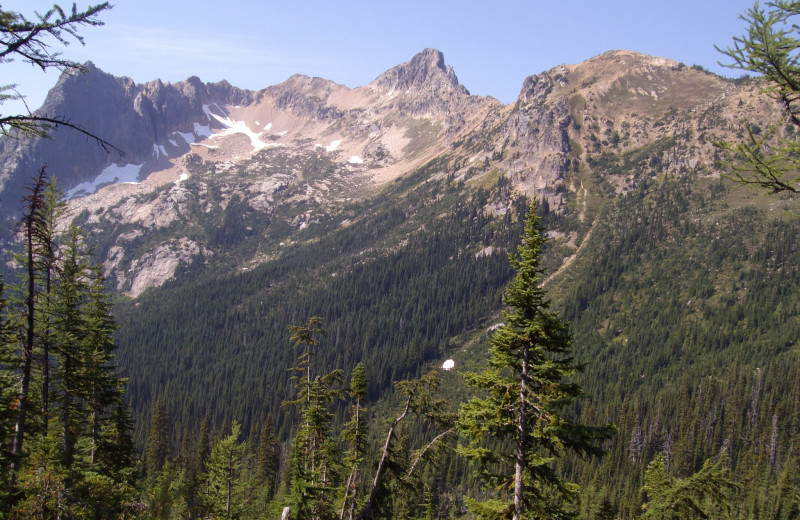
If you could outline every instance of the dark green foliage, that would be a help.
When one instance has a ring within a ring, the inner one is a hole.
[[[564,413],[581,393],[580,386],[569,380],[578,370],[573,358],[571,337],[567,326],[550,308],[550,303],[540,285],[542,247],[544,240],[535,207],[531,207],[526,224],[524,242],[518,249],[518,256],[509,255],[510,264],[517,274],[505,292],[502,302],[508,307],[503,313],[504,324],[491,337],[489,368],[481,373],[464,373],[468,384],[482,393],[462,406],[459,419],[459,430],[471,443],[458,449],[461,453],[476,463],[491,489],[500,490],[500,497],[482,501],[470,501],[470,507],[480,518],[496,518],[561,517],[565,515],[559,503],[574,499],[574,487],[562,479],[553,466],[553,460],[573,453],[582,456],[602,454],[599,443],[613,435],[614,427],[587,427],[574,422]],[[497,450],[498,441],[508,448]]]
[[[265,496],[266,500],[271,500],[276,493],[280,475],[280,459],[281,455],[279,442],[275,434],[274,428],[271,417],[268,415],[263,422],[259,437],[258,446],[257,470],[256,475],[265,488]]]
[[[169,415],[160,398],[159,398],[154,406],[150,421],[150,426],[147,443],[144,453],[145,470],[147,475],[153,477],[159,475],[171,456],[172,449],[170,439],[170,433],[171,423]]]
[[[241,431],[238,423],[234,422],[231,428],[231,432],[218,440],[212,449],[207,466],[207,491],[203,497],[207,512],[214,518],[239,518],[244,505],[242,495],[243,479],[243,460],[246,448],[245,444],[239,440]]]
[[[367,390],[368,384],[363,363],[359,363],[353,370],[350,382],[349,397],[352,401],[349,422],[345,424],[342,433],[342,439],[346,444],[346,453],[343,465],[348,473],[345,480],[345,485],[339,515],[340,520],[346,517],[351,520],[354,518],[358,501],[357,492],[361,482],[362,474],[361,469],[365,456],[367,445],[368,424],[365,405],[367,397]]]
[[[675,520],[702,519],[717,519],[730,518],[733,495],[739,488],[731,479],[722,460],[715,461],[707,460],[698,472],[685,479],[677,479],[669,475],[663,455],[659,455],[648,464],[645,476],[645,484],[643,490],[647,496],[642,519]]]
[[[502,252],[476,256],[477,251],[492,244],[497,249],[521,231],[510,215],[494,218],[483,213],[486,197],[464,198],[433,182],[408,194],[410,205],[404,213],[387,194],[345,212],[352,221],[348,226],[311,225],[302,233],[320,233],[315,239],[284,246],[276,258],[248,271],[221,275],[214,269],[187,270],[175,281],[138,298],[135,306],[122,300],[118,307],[120,355],[131,381],[129,391],[135,411],[138,444],[142,445],[150,409],[157,395],[162,395],[176,425],[173,440],[207,414],[213,423],[241,418],[243,431],[248,432],[268,413],[274,418],[277,436],[286,440],[292,427],[289,415],[279,407],[280,400],[291,394],[285,372],[294,364],[294,356],[285,346],[284,330],[301,316],[320,315],[330,334],[321,339],[314,362],[321,373],[337,368],[351,370],[360,360],[369,368],[371,397],[390,387],[392,381],[415,376],[425,362],[439,357],[454,335],[467,331],[493,312],[500,300],[502,285],[511,274]],[[439,193],[445,197],[432,204]]]
[[[57,233],[56,223],[60,205],[58,191],[41,170],[28,199],[28,209],[23,225],[26,241],[24,254],[15,257],[25,271],[14,306],[2,310],[2,355],[7,356],[13,348],[17,350],[20,362],[4,357],[0,363],[0,380],[20,390],[9,403],[10,394],[4,386],[2,411],[15,409],[15,432],[12,439],[2,437],[3,461],[0,479],[6,485],[0,513],[23,517],[121,517],[130,512],[135,493],[132,486],[133,444],[130,434],[131,424],[124,398],[124,383],[116,375],[113,364],[113,321],[99,268],[89,263],[89,253],[79,229],[71,228],[64,234]],[[12,337],[5,335],[7,319],[14,323],[16,332]]]

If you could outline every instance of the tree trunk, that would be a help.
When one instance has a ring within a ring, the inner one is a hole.
[[[409,413],[412,395],[408,395],[405,408],[401,415],[397,417],[389,428],[373,482],[368,499],[358,516],[358,520],[365,520],[371,517],[371,513],[374,506],[378,490],[385,473],[388,462],[390,445],[396,427]]]
[[[527,393],[528,359],[529,353],[527,347],[524,347],[520,389],[520,398],[517,429],[518,433],[516,446],[515,461],[514,496],[514,509],[513,520],[521,520],[522,516],[522,498],[524,490],[523,485],[523,473],[525,457],[525,448],[527,433],[526,411]]]
[[[27,250],[26,266],[28,278],[26,301],[27,323],[26,338],[23,350],[23,366],[13,440],[11,450],[11,465],[12,473],[18,469],[18,460],[22,453],[27,415],[29,391],[30,387],[34,340],[35,277],[34,227],[41,209],[41,194],[46,182],[46,174],[44,166],[40,170],[30,195],[25,197],[28,204],[28,212],[24,219]]]

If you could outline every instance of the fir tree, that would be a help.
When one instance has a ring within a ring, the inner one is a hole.
[[[145,468],[148,478],[153,479],[162,471],[171,454],[171,447],[169,439],[170,431],[170,419],[165,407],[159,397],[156,402],[152,412],[150,423],[150,429],[144,455]]]
[[[647,494],[647,503],[643,506],[644,512],[641,519],[677,520],[700,519],[719,519],[728,518],[732,504],[732,493],[738,490],[739,486],[730,479],[727,469],[720,459],[715,462],[710,459],[706,460],[701,470],[687,478],[681,479],[671,476],[667,471],[664,456],[660,454],[648,465],[645,477],[645,486],[641,489]]]
[[[241,480],[243,465],[243,459],[247,444],[239,441],[241,430],[239,423],[234,421],[231,427],[231,432],[217,441],[212,449],[207,471],[208,491],[204,499],[208,511],[214,518],[228,518],[237,517],[243,507],[241,496]]]
[[[613,427],[588,427],[575,424],[564,413],[581,393],[581,387],[567,379],[580,369],[573,361],[571,336],[567,326],[550,308],[550,303],[540,285],[540,255],[544,240],[534,205],[530,210],[525,227],[524,243],[518,249],[518,257],[509,254],[509,261],[517,273],[502,299],[507,308],[503,314],[505,323],[490,339],[490,367],[482,373],[464,373],[467,383],[483,392],[485,396],[473,398],[462,406],[458,423],[460,431],[471,442],[458,450],[477,464],[493,488],[502,490],[501,498],[482,501],[470,500],[469,505],[478,516],[486,518],[556,518],[563,515],[562,501],[574,498],[575,486],[565,481],[555,470],[553,460],[572,452],[582,456],[601,454],[599,442],[613,434]],[[488,442],[499,442],[511,450],[488,446]]]
[[[280,446],[273,427],[271,418],[268,414],[263,423],[259,436],[257,460],[257,475],[264,486],[267,500],[271,500],[277,490],[280,468]]]
[[[354,518],[356,507],[356,492],[361,481],[361,473],[360,468],[363,461],[366,448],[368,431],[364,405],[367,395],[367,388],[368,384],[363,363],[359,363],[352,372],[349,395],[354,401],[351,409],[350,420],[345,426],[341,436],[347,443],[347,452],[344,466],[350,470],[345,483],[343,500],[339,515],[340,520],[347,516],[350,520]]]

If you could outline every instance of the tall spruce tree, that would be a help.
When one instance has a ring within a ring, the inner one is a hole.
[[[345,483],[341,508],[339,514],[339,519],[343,520],[346,516],[351,520],[355,517],[357,500],[356,493],[361,481],[361,473],[360,469],[364,459],[364,454],[366,450],[368,430],[364,404],[367,397],[367,388],[368,384],[363,363],[358,363],[352,372],[350,386],[350,398],[354,401],[351,410],[350,420],[345,426],[341,436],[347,443],[346,460],[343,462],[349,473]]]
[[[144,455],[145,468],[148,479],[154,480],[164,467],[168,460],[172,452],[170,440],[170,418],[160,396],[156,401],[151,415],[150,428]]]
[[[335,518],[334,491],[338,481],[337,449],[332,434],[333,415],[329,408],[330,404],[341,396],[342,371],[338,370],[319,376],[314,375],[311,362],[314,355],[312,348],[319,344],[318,337],[326,333],[319,327],[320,317],[311,317],[304,326],[290,326],[290,341],[297,347],[303,349],[297,360],[297,365],[291,369],[297,397],[282,404],[296,406],[300,416],[300,424],[292,443],[289,462],[290,480],[289,500],[292,519],[305,519],[322,520]]]
[[[501,490],[500,497],[482,501],[468,500],[469,507],[481,518],[559,518],[564,516],[564,502],[573,498],[576,487],[563,479],[554,468],[554,461],[570,452],[583,456],[602,454],[599,442],[612,436],[614,426],[592,427],[576,424],[567,415],[567,409],[581,394],[581,387],[568,379],[579,370],[572,356],[572,340],[567,325],[550,308],[550,303],[540,284],[541,269],[540,258],[544,239],[534,204],[531,208],[525,226],[524,243],[518,247],[518,256],[509,255],[510,263],[517,273],[502,299],[507,308],[503,313],[504,323],[491,338],[489,368],[482,372],[464,374],[467,383],[482,392],[482,396],[473,398],[462,406],[458,423],[460,431],[470,444],[459,446],[459,452],[476,463],[492,488]]]
[[[208,465],[207,479],[208,483],[207,494],[202,498],[212,518],[235,518],[239,516],[243,505],[241,496],[243,461],[247,445],[239,440],[241,431],[239,422],[233,421],[229,435],[224,436],[217,441],[212,449]]]
[[[728,469],[721,458],[715,462],[711,459],[706,460],[701,470],[685,479],[675,478],[669,474],[664,455],[658,455],[647,467],[643,489],[647,497],[647,501],[643,507],[642,519],[676,520],[703,519],[717,519],[730,518],[733,494],[739,490],[739,486],[731,480]]]

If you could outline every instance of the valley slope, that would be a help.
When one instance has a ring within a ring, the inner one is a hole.
[[[637,513],[643,468],[656,452],[668,451],[685,473],[698,469],[707,457],[726,455],[752,484],[741,507],[763,510],[779,492],[774,485],[795,460],[800,412],[797,384],[800,224],[786,213],[793,201],[738,189],[722,177],[727,167],[712,141],[742,138],[744,117],[765,129],[781,121],[780,109],[760,94],[757,80],[733,81],[670,60],[615,50],[575,65],[566,65],[526,78],[516,103],[505,106],[493,98],[471,96],[437,50],[428,49],[364,86],[352,89],[322,79],[297,76],[256,93],[192,78],[176,84],[137,84],[90,67],[88,75],[62,77],[41,110],[69,118],[127,151],[125,157],[110,155],[79,138],[59,130],[55,140],[0,140],[3,201],[19,199],[19,188],[43,162],[69,195],[69,217],[86,230],[116,297],[120,365],[127,375],[139,442],[144,439],[150,406],[161,395],[175,423],[175,438],[188,434],[206,416],[214,422],[241,420],[245,432],[271,415],[284,439],[291,433],[292,416],[280,403],[292,393],[288,371],[298,354],[289,346],[287,327],[318,314],[329,334],[314,358],[322,369],[345,369],[365,361],[372,399],[385,395],[393,383],[453,358],[457,368],[478,366],[485,359],[487,330],[499,322],[502,290],[512,275],[506,256],[520,241],[522,216],[535,196],[549,236],[545,251],[546,285],[556,308],[572,323],[578,359],[587,365],[581,381],[588,396],[574,412],[589,422],[615,421],[621,429],[602,462],[567,462],[564,469],[584,485],[583,507],[607,497],[625,518]],[[455,373],[443,374],[454,399],[464,391]],[[442,476],[442,487],[461,485]],[[5,203],[6,219],[17,218]]]

